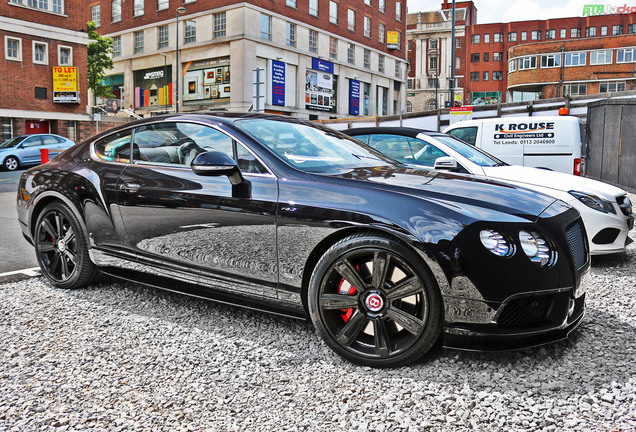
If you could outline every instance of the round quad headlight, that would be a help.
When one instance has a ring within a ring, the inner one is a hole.
[[[498,256],[507,256],[512,255],[514,246],[500,233],[493,230],[488,229],[480,231],[480,240],[483,246],[492,253]]]
[[[539,234],[535,232],[520,231],[519,236],[521,246],[524,252],[532,262],[538,263],[542,266],[549,264],[553,261],[553,257],[556,257],[556,252],[552,252],[546,240]]]

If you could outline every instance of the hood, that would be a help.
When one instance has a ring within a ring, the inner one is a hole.
[[[488,177],[505,181],[513,182],[518,185],[532,189],[537,187],[544,188],[547,194],[551,190],[566,192],[573,191],[577,191],[595,195],[606,200],[615,201],[615,197],[627,194],[624,190],[600,181],[549,170],[520,166],[501,166],[497,167],[483,167],[484,172]]]
[[[540,215],[545,209],[555,202],[555,198],[521,187],[480,176],[449,173],[437,171],[397,167],[376,167],[356,169],[343,174],[328,176],[334,179],[348,179],[362,182],[369,188],[389,190],[407,195],[439,201],[443,201],[450,205],[460,208],[464,207],[483,208],[518,216],[528,219],[533,219]]]

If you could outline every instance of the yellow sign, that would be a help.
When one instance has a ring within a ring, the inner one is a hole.
[[[387,34],[387,44],[390,45],[397,45],[399,42],[399,32],[397,31],[388,31]]]
[[[76,67],[66,66],[57,66],[53,68],[53,92],[78,92],[78,75]]]

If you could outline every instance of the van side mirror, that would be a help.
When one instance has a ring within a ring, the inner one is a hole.
[[[225,153],[217,151],[210,151],[201,153],[195,157],[191,164],[191,168],[195,174],[203,176],[227,176],[232,184],[233,185],[240,184],[243,180],[238,164],[230,157]]]
[[[460,170],[457,163],[457,160],[451,157],[440,157],[435,160],[434,167],[435,170],[446,170],[455,172]]]

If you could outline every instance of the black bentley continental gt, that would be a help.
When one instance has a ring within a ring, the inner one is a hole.
[[[560,201],[531,191],[479,177],[408,168],[338,132],[312,123],[276,116],[236,114],[231,115],[179,114],[140,120],[110,130],[78,144],[45,165],[26,170],[20,179],[17,208],[23,234],[33,245],[44,276],[58,288],[78,288],[91,283],[97,271],[168,290],[293,317],[308,317],[328,346],[353,363],[381,367],[398,366],[417,360],[441,338],[445,347],[475,350],[506,350],[532,346],[566,338],[584,316],[589,257],[585,231],[577,211]]]

